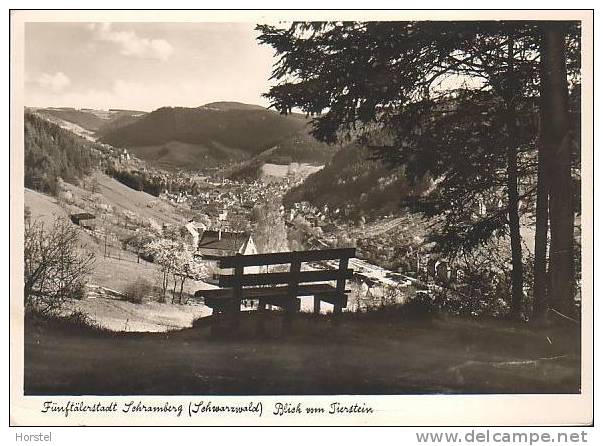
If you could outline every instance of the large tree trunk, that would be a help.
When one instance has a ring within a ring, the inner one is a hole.
[[[515,318],[520,317],[523,298],[523,273],[522,252],[520,228],[519,213],[518,207],[519,205],[517,163],[517,151],[515,147],[508,147],[507,185],[508,191],[508,214],[511,244],[512,266],[512,291],[511,316]]]
[[[514,56],[513,51],[514,39],[509,37],[508,50],[508,64],[507,75],[508,79],[507,90],[504,95],[506,100],[507,125],[507,183],[508,205],[508,220],[511,242],[512,268],[512,288],[511,317],[520,318],[523,299],[523,272],[522,253],[519,212],[518,173],[518,157],[517,153],[518,143],[518,132],[517,115],[515,107],[515,87]]]
[[[575,312],[574,297],[574,262],[573,258],[574,230],[573,189],[571,174],[571,150],[569,130],[568,92],[565,46],[565,32],[563,23],[549,22],[543,25],[541,89],[542,113],[542,143],[548,169],[548,174],[551,179],[549,191],[549,207],[551,240],[549,264],[550,282],[549,294],[551,307],[564,314],[570,316]]]
[[[535,244],[534,249],[534,292],[533,319],[541,319],[545,318],[547,313],[549,304],[547,292],[547,258],[548,236],[548,215],[549,185],[544,153],[542,151],[542,143],[538,144],[538,166],[537,189],[536,212]]]

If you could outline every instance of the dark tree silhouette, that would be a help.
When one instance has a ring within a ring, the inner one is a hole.
[[[539,178],[539,186],[544,194],[548,191],[549,202],[546,206],[546,197],[542,197],[541,205],[542,221],[547,211],[550,215],[550,278],[549,301],[543,297],[546,284],[541,263],[543,254],[542,250],[547,248],[543,241],[546,228],[541,225],[539,236],[539,260],[536,307],[539,315],[544,313],[548,304],[566,315],[571,315],[575,312],[574,297],[574,213],[572,172],[572,138],[570,125],[566,43],[569,29],[567,23],[547,22],[542,25],[542,44],[541,55],[542,77],[541,81],[542,125],[541,156],[544,169]]]
[[[438,239],[445,250],[475,247],[491,237],[507,233],[510,237],[512,260],[512,315],[519,316],[523,299],[523,268],[520,229],[520,198],[528,199],[535,170],[535,144],[538,132],[536,118],[538,93],[541,24],[534,22],[501,22],[378,22],[296,23],[285,29],[264,25],[258,26],[260,42],[272,45],[277,57],[272,78],[279,81],[266,95],[280,112],[287,113],[296,108],[317,116],[313,121],[313,135],[326,142],[358,138],[374,146],[381,146],[375,155],[395,165],[405,164],[409,173],[429,172],[439,182],[434,194],[423,202],[423,211],[443,217],[444,229]],[[504,198],[501,206],[492,206],[482,218],[472,218],[472,200],[486,195]],[[579,27],[572,23],[571,32],[579,35]],[[579,47],[571,58],[579,59]],[[374,143],[376,132],[382,141]]]

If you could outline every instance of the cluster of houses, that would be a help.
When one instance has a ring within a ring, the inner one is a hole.
[[[241,183],[230,180],[225,180],[218,183],[212,182],[206,182],[195,195],[185,191],[178,194],[163,194],[162,197],[175,203],[189,203],[191,209],[197,211],[208,221],[213,225],[228,228],[229,222],[238,221],[248,221],[254,207],[280,192],[279,185],[265,184],[259,182],[247,183]]]
[[[342,216],[348,217],[353,212],[353,207],[351,204],[347,204],[341,207],[331,208],[326,204],[320,207],[315,206],[306,201],[294,203],[290,209],[288,219],[292,221],[295,216],[300,215],[308,221],[318,226]]]

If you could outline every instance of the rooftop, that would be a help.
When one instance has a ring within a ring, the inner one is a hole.
[[[217,254],[211,251],[222,251],[234,254],[244,248],[250,238],[250,234],[245,232],[231,232],[225,231],[205,230],[201,235],[198,247],[201,254],[206,253]]]

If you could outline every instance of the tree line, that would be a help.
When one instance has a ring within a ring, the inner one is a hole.
[[[24,120],[24,181],[25,187],[53,195],[58,194],[58,178],[70,183],[75,183],[93,171],[99,164],[99,158],[92,149],[93,143],[75,135],[70,132],[31,113],[25,113]]]
[[[436,181],[432,193],[405,200],[411,209],[441,221],[432,237],[441,251],[453,256],[482,248],[492,239],[508,240],[511,253],[510,317],[546,318],[549,308],[572,318],[575,313],[574,221],[578,206],[580,127],[580,22],[538,21],[463,21],[455,22],[403,21],[395,22],[297,22],[286,28],[258,24],[259,42],[272,46],[277,56],[271,79],[277,82],[265,95],[282,114],[298,108],[314,116],[312,135],[327,144],[356,139],[372,148],[372,157],[395,167],[403,165],[410,178],[420,179],[427,173]],[[526,285],[524,253],[520,229],[525,218],[535,219],[534,282]],[[494,197],[501,203],[480,213],[470,212],[479,202]],[[526,302],[525,288],[533,288],[533,302]]]

